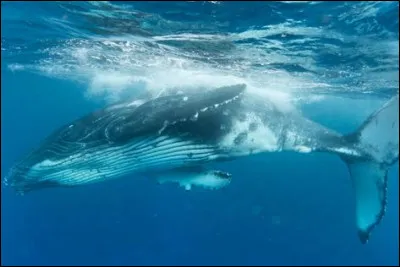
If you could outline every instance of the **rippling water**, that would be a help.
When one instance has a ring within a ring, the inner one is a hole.
[[[2,66],[15,71],[30,71],[59,78],[77,81],[88,85],[88,95],[106,95],[114,100],[133,87],[145,89],[155,93],[168,87],[191,87],[214,86],[243,82],[255,89],[289,94],[293,99],[321,99],[321,95],[337,94],[361,97],[366,94],[386,97],[396,93],[399,87],[398,72],[399,65],[398,2],[320,2],[308,1],[254,2],[250,4],[243,2],[196,1],[178,2],[93,2],[45,2],[38,4],[34,2],[2,2]]]
[[[330,2],[304,1],[248,2],[196,1],[176,2],[60,1],[44,2],[1,1],[2,135],[2,167],[6,171],[15,160],[55,128],[91,110],[94,104],[114,101],[144,93],[155,96],[167,89],[192,90],[246,82],[248,90],[273,99],[286,108],[298,107],[314,119],[345,132],[353,131],[369,114],[399,90],[399,2]],[[173,186],[158,187],[141,180],[131,179],[68,191],[48,191],[20,198],[8,189],[2,190],[2,263],[25,264],[99,264],[120,265],[141,264],[241,264],[283,264],[287,265],[348,264],[381,265],[398,263],[398,164],[389,173],[388,212],[367,246],[361,246],[355,231],[351,182],[344,164],[334,156],[305,156],[280,154],[263,161],[256,159],[230,165],[235,181],[225,192],[189,193]]]

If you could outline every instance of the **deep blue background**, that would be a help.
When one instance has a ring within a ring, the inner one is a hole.
[[[374,230],[368,245],[362,245],[358,239],[355,225],[354,196],[346,166],[337,156],[324,154],[279,153],[264,157],[258,156],[217,166],[233,174],[232,184],[218,191],[195,189],[188,192],[172,184],[158,185],[141,177],[133,176],[119,180],[71,189],[56,189],[33,192],[22,197],[2,185],[1,206],[1,259],[3,265],[172,265],[246,265],[399,265],[399,235],[399,194],[398,163],[389,171],[388,211],[381,224]],[[101,106],[104,103],[86,100],[81,93],[87,88],[72,81],[55,79],[28,72],[15,72],[8,69],[3,61],[21,60],[18,55],[6,54],[2,50],[1,96],[1,177],[5,174],[16,159],[57,127]],[[362,101],[346,100],[306,106],[302,109],[309,117],[342,132],[351,132],[372,112],[383,103],[382,98]],[[295,8],[283,10],[284,16],[272,12],[268,18],[263,14],[256,15],[260,7],[252,6],[247,20],[240,20],[229,26],[236,30],[247,29],[250,25],[285,21],[284,15],[297,19],[301,18]],[[33,4],[16,3],[2,22],[2,45],[16,46],[4,38],[4,20],[19,16],[26,18],[46,9],[31,10]],[[16,24],[9,23],[7,35],[14,42],[26,43],[23,38],[40,38],[15,30]],[[385,29],[398,30],[398,12],[390,11],[387,16],[397,17],[397,22],[392,19],[378,18]],[[170,19],[183,14],[163,12],[161,6],[140,4],[143,11],[153,10]],[[197,5],[194,10],[208,14],[207,7]],[[356,34],[349,25],[342,25],[345,33]],[[231,12],[241,12],[241,5],[231,5]],[[345,4],[334,11],[341,12],[347,8]],[[273,9],[285,8],[279,3],[275,3]],[[318,24],[319,20],[310,19],[311,24]],[[42,31],[43,37],[51,32]],[[322,11],[330,6],[321,6]]]
[[[373,233],[369,245],[361,245],[357,237],[354,219],[352,188],[346,166],[337,156],[323,154],[307,155],[283,153],[264,158],[258,157],[242,160],[233,164],[225,164],[220,167],[233,173],[233,183],[220,191],[209,191],[197,190],[188,192],[173,185],[158,185],[138,177],[129,177],[125,179],[74,189],[57,189],[32,193],[22,197],[16,195],[8,188],[2,190],[2,263],[6,265],[24,264],[101,265],[158,264],[169,265],[232,264],[303,265],[307,264],[394,265],[398,263],[398,165],[391,169],[389,177],[389,202],[388,211],[382,223]],[[97,106],[80,98],[81,89],[68,82],[62,82],[30,74],[2,72],[2,173],[10,167],[12,160],[28,147],[33,146],[50,131],[62,123],[91,110]]]

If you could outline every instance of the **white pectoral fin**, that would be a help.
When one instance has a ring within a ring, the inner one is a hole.
[[[352,180],[353,186],[355,193],[355,201],[356,221],[359,237],[362,243],[367,243],[371,233],[376,226],[380,223],[385,214],[387,201],[387,170],[378,163],[370,161],[347,161],[348,166]]]
[[[218,189],[226,186],[230,183],[231,179],[231,174],[222,171],[214,170],[208,170],[189,168],[183,168],[181,169],[176,169],[168,172],[160,173],[155,176],[159,183],[176,183],[187,190],[191,190],[193,186],[202,187],[208,189]]]
[[[372,232],[377,225],[379,225],[385,215],[387,202],[388,170],[399,159],[399,97],[397,94],[387,102],[378,110],[368,117],[366,121],[353,133],[344,137],[349,144],[349,148],[341,148],[337,150],[347,165],[350,173],[355,194],[355,202],[356,220],[359,237],[362,243],[367,243]],[[352,153],[354,147],[360,149],[364,155],[360,156]]]

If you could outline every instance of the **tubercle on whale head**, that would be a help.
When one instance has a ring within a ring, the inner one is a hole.
[[[229,99],[232,99],[238,97],[246,91],[247,85],[243,83],[242,84],[238,84],[234,85],[221,87],[214,89],[215,90],[218,92],[224,91],[224,94],[232,94],[232,97]]]
[[[158,131],[158,134],[161,135],[169,126],[174,125],[181,122],[191,121],[192,122],[196,121],[206,113],[212,112],[220,109],[233,102],[237,102],[244,93],[246,88],[246,84],[241,84],[237,85],[221,87],[211,90],[208,95],[207,91],[199,94],[201,95],[204,94],[206,101],[210,102],[210,104],[204,105],[195,110],[191,113],[185,117],[180,118],[172,121],[164,120],[162,125]],[[189,98],[191,98],[194,96],[183,96],[182,99],[183,102],[187,102]]]
[[[223,91],[223,101],[217,101],[212,105],[208,107],[206,107],[200,110],[202,112],[206,111],[211,108],[219,108],[219,107],[230,103],[239,99],[244,93],[246,89],[246,84],[237,84],[237,85],[221,87],[216,89],[214,89],[216,93]],[[219,98],[219,95],[215,96]]]

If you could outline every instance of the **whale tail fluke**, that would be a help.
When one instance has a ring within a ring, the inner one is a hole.
[[[345,137],[349,142],[363,151],[367,155],[363,157],[341,156],[346,163],[350,173],[355,194],[356,202],[355,206],[356,212],[356,220],[359,237],[362,243],[367,243],[371,232],[380,222],[384,216],[386,210],[387,198],[387,173],[389,167],[398,161],[399,151],[399,97],[396,96],[391,99],[382,107],[370,116],[367,119],[355,132]]]

